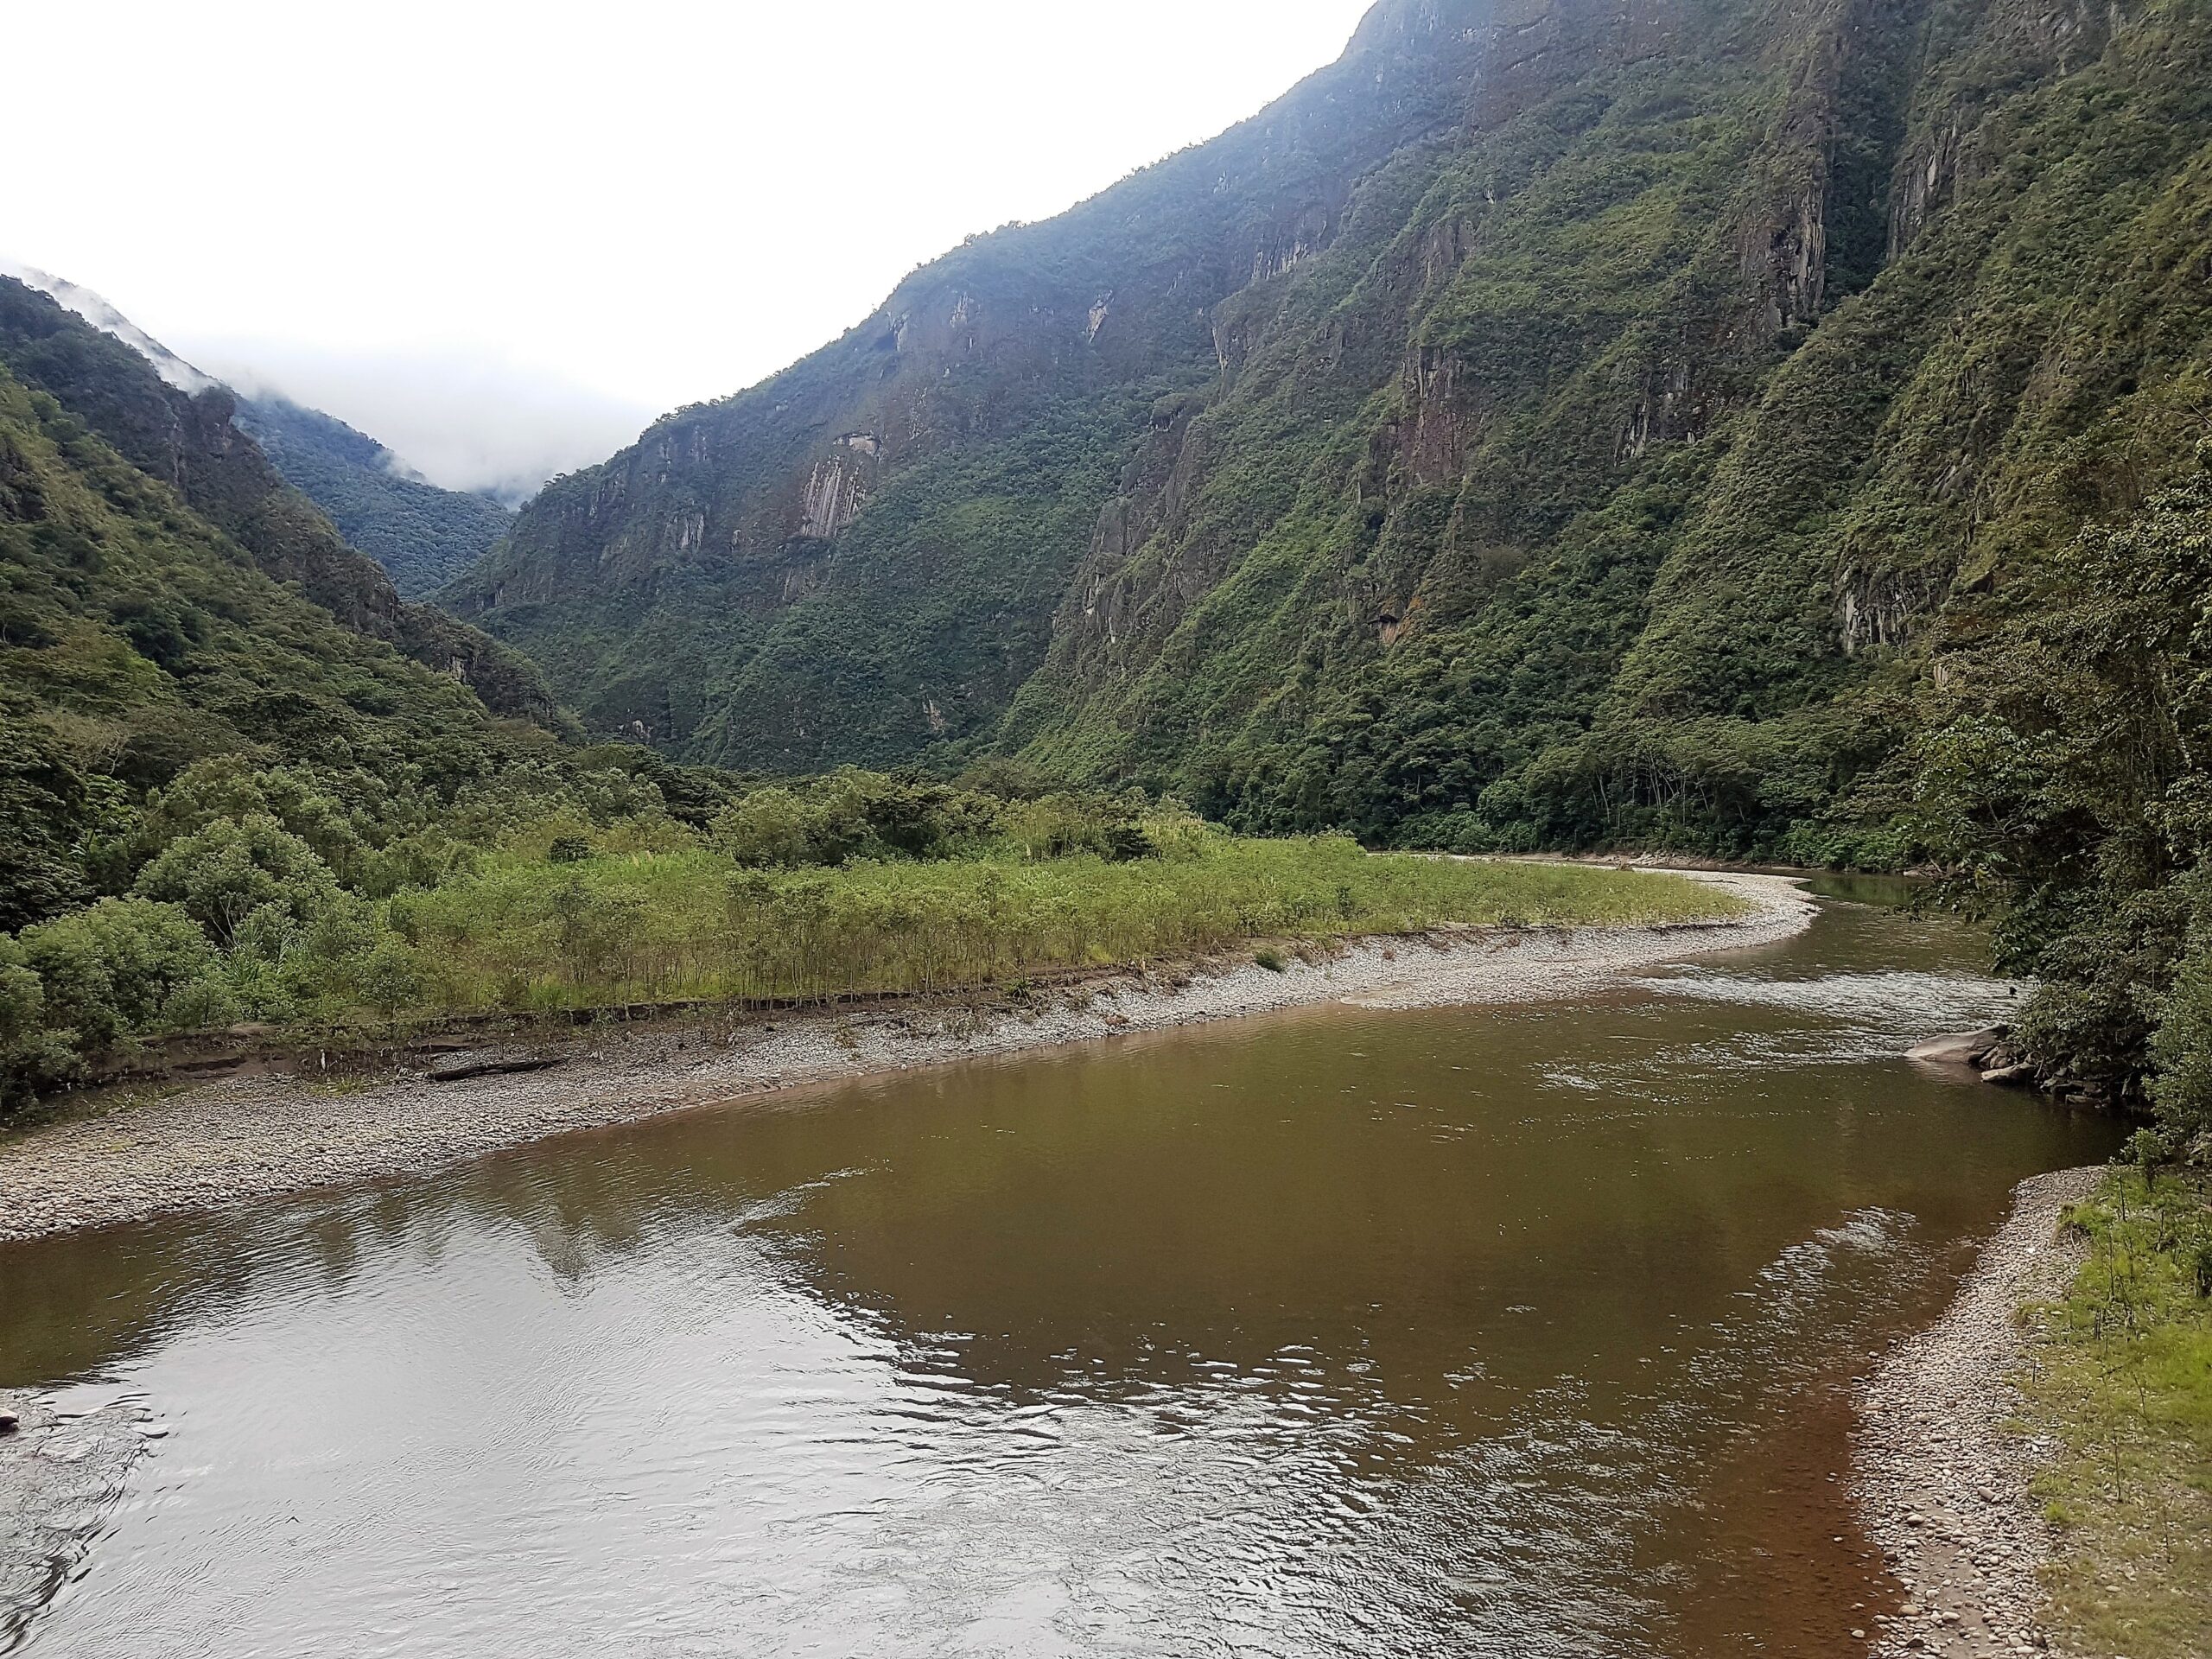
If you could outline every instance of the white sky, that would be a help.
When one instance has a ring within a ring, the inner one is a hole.
[[[604,455],[657,411],[748,385],[858,321],[911,269],[981,229],[1055,213],[1134,168],[1237,121],[1339,53],[1370,0],[606,0],[592,4],[453,0],[25,0],[6,22],[10,126],[31,148],[0,198],[0,253],[95,288],[152,334],[216,373],[258,378],[355,421],[447,482],[474,485],[505,469],[564,467]]]

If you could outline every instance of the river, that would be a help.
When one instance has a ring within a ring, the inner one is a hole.
[[[1972,938],[1834,890],[1811,931],[1783,944],[1662,969],[1606,993],[1509,1007],[1306,1010],[843,1084],[550,1141],[423,1179],[0,1249],[0,1389],[48,1393],[73,1412],[128,1397],[156,1420],[113,1505],[80,1529],[56,1593],[0,1616],[0,1644],[48,1659],[206,1656],[1188,1655],[1844,1656],[1896,1597],[1848,1500],[1849,1383],[1891,1339],[1932,1320],[2023,1176],[2107,1156],[2113,1124],[1919,1069],[1897,1057],[1912,1039],[2004,1013],[2008,988],[1977,976]]]

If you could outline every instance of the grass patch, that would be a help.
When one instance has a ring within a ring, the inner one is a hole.
[[[918,993],[1020,983],[1071,970],[1216,954],[1255,941],[1319,941],[1461,925],[1631,925],[1738,917],[1751,908],[1741,899],[1683,878],[1618,871],[1368,855],[1346,838],[1257,840],[1205,834],[1162,857],[1114,863],[1090,855],[1031,861],[1002,856],[796,871],[739,871],[709,851],[643,854],[559,867],[516,861],[393,901],[392,925],[410,941],[424,1012],[538,1011],[690,999],[806,1000],[865,993]]]
[[[2087,1235],[2090,1255],[2061,1304],[2037,1311],[2039,1365],[2025,1381],[2031,1428],[2056,1439],[2064,1450],[2036,1489],[2061,1537],[2049,1580],[2051,1624],[2078,1651],[2128,1655],[2130,1659],[2193,1659],[2212,1651],[2212,1299],[2204,1294],[2212,1268],[2212,1217],[2204,1177],[2167,1173],[2152,1179],[2134,1169],[2113,1172],[2094,1200],[2069,1210],[2065,1225]]]

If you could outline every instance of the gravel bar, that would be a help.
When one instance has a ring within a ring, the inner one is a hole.
[[[0,1243],[208,1209],[336,1184],[418,1175],[469,1157],[561,1134],[800,1085],[1333,1001],[1378,1007],[1529,1000],[1576,993],[1659,963],[1783,940],[1808,926],[1815,906],[1794,883],[1780,877],[1697,872],[1694,878],[1753,900],[1757,913],[1733,922],[1611,928],[1462,929],[1412,938],[1371,938],[1270,971],[1246,957],[1220,959],[1174,974],[1116,971],[1029,1002],[976,1007],[940,1000],[744,1022],[603,1028],[566,1041],[561,1065],[435,1083],[422,1067],[346,1093],[290,1075],[231,1077],[102,1114],[67,1118],[0,1141]]]
[[[1937,1325],[1897,1347],[1861,1390],[1857,1465],[1858,1496],[1873,1537],[1908,1593],[1904,1611],[1881,1630],[1872,1649],[1876,1659],[2034,1654],[2054,1648],[2038,1618],[2045,1599],[2038,1574],[2052,1556],[2054,1536],[2030,1490],[2030,1480],[2056,1450],[2016,1430],[2024,1401],[2013,1380],[2032,1360],[2016,1315],[2023,1305],[2057,1298],[2081,1260],[2081,1249],[2057,1237],[2061,1210],[2091,1195],[2107,1171],[2090,1166],[2032,1178],[2017,1187],[2011,1217],[1982,1249],[1976,1267]]]

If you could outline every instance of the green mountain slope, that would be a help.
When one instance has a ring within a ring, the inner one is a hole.
[[[310,765],[385,779],[391,788],[447,786],[558,746],[549,732],[486,709],[486,690],[517,712],[550,710],[528,665],[451,620],[397,603],[380,570],[346,549],[313,507],[269,483],[265,463],[229,423],[223,393],[190,397],[163,385],[137,354],[36,295],[0,284],[0,931],[69,907],[97,888],[108,839],[145,793],[209,756],[238,755],[254,765]]]
[[[551,487],[454,596],[461,611],[531,652],[588,720],[696,759],[777,768],[1017,753],[1055,774],[1173,787],[1232,822],[1484,848],[1655,840],[1736,852],[1823,844],[1836,805],[1904,741],[1938,656],[2031,597],[2035,570],[2084,524],[2125,512],[2185,467],[2204,416],[2212,16],[2181,1],[1659,0],[1628,10],[1580,0],[1384,0],[1342,60],[1256,118],[1051,221],[981,238],[916,274],[851,334],[757,389],[664,418],[633,449]]]
[[[26,388],[46,392],[133,467],[172,487],[197,518],[232,538],[262,573],[297,588],[346,627],[466,683],[498,714],[545,722],[557,719],[555,704],[537,670],[521,656],[441,611],[402,601],[385,571],[347,545],[322,511],[285,482],[257,445],[234,424],[235,397],[220,385],[194,395],[167,384],[141,353],[30,287],[0,276],[0,361]]]
[[[234,418],[288,482],[324,510],[348,544],[382,564],[403,599],[426,599],[475,563],[505,533],[513,519],[512,511],[486,498],[439,487],[398,467],[395,458],[380,442],[328,415],[276,397],[240,400]]]

